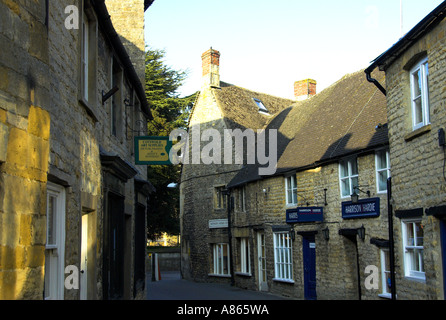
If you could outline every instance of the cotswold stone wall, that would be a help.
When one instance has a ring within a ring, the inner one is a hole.
[[[227,185],[241,167],[240,165],[213,164],[209,165],[191,163],[194,154],[190,143],[190,164],[184,164],[182,168],[181,191],[181,218],[182,224],[181,228],[182,241],[182,273],[185,278],[200,281],[225,281],[229,279],[213,277],[209,280],[209,274],[213,272],[212,247],[213,243],[228,243],[227,229],[209,229],[209,220],[228,218],[227,209],[214,207],[214,195],[215,187]],[[214,97],[210,89],[204,89],[200,94],[189,126],[201,131],[212,128],[222,133],[227,126],[217,105]],[[206,146],[207,142],[202,142],[202,146]]]
[[[438,145],[438,130],[445,127],[446,120],[445,103],[446,94],[444,89],[446,64],[446,54],[444,50],[446,43],[445,33],[446,29],[445,20],[416,42],[386,70],[386,77],[389,129],[389,136],[391,156],[394,209],[398,212],[415,209],[420,209],[424,235],[424,257],[426,281],[417,281],[405,276],[402,245],[400,237],[396,246],[398,270],[397,275],[397,286],[398,298],[405,299],[443,299],[444,291],[442,282],[444,277],[441,264],[440,221],[432,216],[426,216],[426,210],[432,207],[441,206],[446,203],[446,180],[444,176],[444,149]],[[423,57],[427,57],[429,66],[429,90],[430,124],[412,132],[411,100],[410,93],[410,68]],[[394,223],[396,231],[400,234],[401,230],[401,219],[396,217]]]
[[[15,1],[1,0],[0,5],[0,46],[2,50],[0,57],[0,299],[42,299],[44,291],[46,230],[47,182],[51,181],[64,187],[66,195],[65,232],[65,257],[64,266],[72,265],[80,267],[81,253],[82,215],[88,213],[89,262],[88,267],[88,299],[102,299],[102,257],[104,220],[103,195],[104,189],[100,153],[101,147],[107,152],[117,155],[129,163],[134,163],[133,152],[133,131],[137,120],[144,119],[137,107],[133,106],[133,90],[123,78],[119,96],[122,101],[119,117],[122,121],[116,136],[111,134],[110,101],[102,105],[101,91],[107,92],[111,87],[111,64],[112,52],[102,32],[98,28],[93,67],[98,71],[91,80],[95,83],[94,93],[88,106],[80,99],[80,60],[81,30],[65,28],[65,8],[74,2],[69,0],[51,1],[46,8],[46,1]],[[126,222],[125,275],[124,298],[133,298],[134,242],[134,180],[129,180],[124,186]],[[64,299],[80,299],[79,290],[64,289]],[[146,179],[146,167],[138,166],[139,178]],[[127,97],[133,107],[126,107],[123,102]],[[145,293],[138,290],[136,297],[143,298]],[[81,1],[77,1],[79,11],[82,17]],[[144,53],[140,52],[139,58],[144,57]],[[139,31],[143,35],[143,27]]]
[[[45,258],[44,254],[46,239],[46,187],[49,155],[50,117],[48,112],[50,83],[47,78],[49,67],[48,46],[46,40],[45,16],[43,8],[43,1],[26,2],[0,1],[0,44],[2,51],[0,58],[0,299],[41,299],[43,291],[43,269]]]

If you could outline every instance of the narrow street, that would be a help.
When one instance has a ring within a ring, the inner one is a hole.
[[[285,298],[267,293],[247,290],[242,289],[237,287],[233,287],[228,284],[202,283],[198,283],[181,279],[179,272],[164,272],[161,276],[161,281],[153,282],[151,280],[151,274],[147,274],[146,280],[147,282],[147,300],[243,300],[289,300]]]

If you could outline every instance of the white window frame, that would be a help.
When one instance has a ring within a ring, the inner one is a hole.
[[[244,274],[251,274],[250,252],[250,247],[249,238],[241,238],[240,241],[240,272]]]
[[[429,86],[428,82],[429,74],[428,59],[424,58],[413,67],[410,72],[410,83],[411,99],[412,121],[413,130],[418,129],[430,123],[429,106]],[[416,90],[416,84],[415,77],[418,73],[419,75],[420,94],[417,95]],[[417,119],[417,99],[421,104],[421,119]]]
[[[290,282],[294,283],[293,276],[293,268],[292,245],[292,241],[289,232],[273,232],[274,248],[274,262],[275,276],[273,280],[278,281]]]
[[[391,175],[390,168],[390,155],[389,150],[383,149],[376,151],[375,156],[376,177],[376,185],[377,193],[387,193],[387,178],[386,180],[385,189],[381,189],[380,186],[380,174],[382,173],[386,173],[388,179]],[[382,168],[379,168],[379,157],[383,155],[384,154],[385,154],[386,160],[386,167]]]
[[[89,46],[90,38],[90,27],[88,18],[84,10],[82,21],[82,41],[81,64],[82,68],[81,72],[82,78],[81,84],[82,83],[81,89],[82,87],[82,97],[87,103],[89,100],[89,56],[90,44]]]
[[[47,300],[64,300],[64,294],[65,265],[64,261],[65,239],[65,225],[66,197],[64,187],[48,182],[47,185],[47,242],[50,237],[51,230],[53,232],[54,238],[54,242],[50,243],[46,243],[45,250],[45,285],[44,298]],[[53,218],[54,225],[50,226],[51,222],[48,218],[50,214],[49,214],[51,199],[55,199],[52,206],[55,215]]]
[[[298,202],[297,199],[297,179],[295,174],[287,176],[285,176],[285,191],[286,205],[289,206],[296,206]],[[291,194],[291,203],[289,197]]]
[[[218,244],[213,244],[212,251],[213,249],[213,275],[224,276],[230,276],[230,259],[229,244],[227,243],[216,243]],[[225,257],[224,250],[226,250],[226,255],[227,259],[225,264],[224,257]]]
[[[425,281],[424,261],[424,231],[423,234],[423,245],[419,245],[419,238],[417,235],[416,225],[418,222],[421,228],[422,226],[420,217],[417,219],[412,219],[402,220],[402,235],[403,245],[404,267],[406,277],[415,279]],[[412,228],[412,230],[414,237],[411,241],[408,237],[408,228]],[[417,259],[417,263],[419,266],[418,270],[414,267],[413,263],[414,259]]]
[[[358,186],[359,184],[359,169],[358,164],[357,157],[351,157],[353,158],[344,159],[339,162],[339,178],[341,198],[346,198],[351,197],[354,191],[354,188]],[[348,183],[349,190],[347,190],[350,194],[344,195],[344,189],[345,182],[349,182]],[[347,166],[347,175],[345,176],[342,175],[342,168],[345,163]],[[353,173],[353,160],[356,164],[357,173]],[[352,182],[356,179],[356,183]]]
[[[389,298],[391,298],[391,291],[388,287],[387,285],[390,278],[390,267],[388,270],[387,266],[390,264],[389,249],[385,248],[380,249],[381,267],[381,288],[382,286],[381,294],[379,294],[380,297]]]

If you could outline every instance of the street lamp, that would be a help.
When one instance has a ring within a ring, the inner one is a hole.
[[[357,203],[359,200],[359,196],[356,192],[357,189],[360,192],[367,194],[367,195],[370,199],[371,194],[369,190],[365,191],[361,190],[359,186],[354,186],[353,190],[353,194],[351,194],[351,199],[352,203]]]

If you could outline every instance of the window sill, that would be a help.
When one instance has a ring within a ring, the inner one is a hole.
[[[211,277],[226,278],[230,278],[231,276],[232,275],[228,275],[218,274],[210,273],[207,275]]]
[[[408,142],[422,135],[431,131],[431,126],[432,125],[428,124],[411,132],[404,137],[405,141]]]
[[[378,297],[385,299],[390,299],[392,298],[392,294],[390,293],[381,293],[383,294],[378,294]]]
[[[285,279],[277,278],[273,278],[272,280],[276,282],[280,282],[284,283],[293,284],[295,283],[294,280]]]
[[[252,275],[251,273],[237,272],[235,272],[235,275],[245,277],[251,277]]]
[[[94,109],[90,107],[89,103],[82,98],[81,99],[80,97],[79,102],[84,108],[89,116],[93,119],[94,123],[100,122],[99,121],[93,110]]]
[[[422,283],[426,283],[426,281],[425,277],[419,277],[407,275],[406,274],[405,279],[416,282]]]

